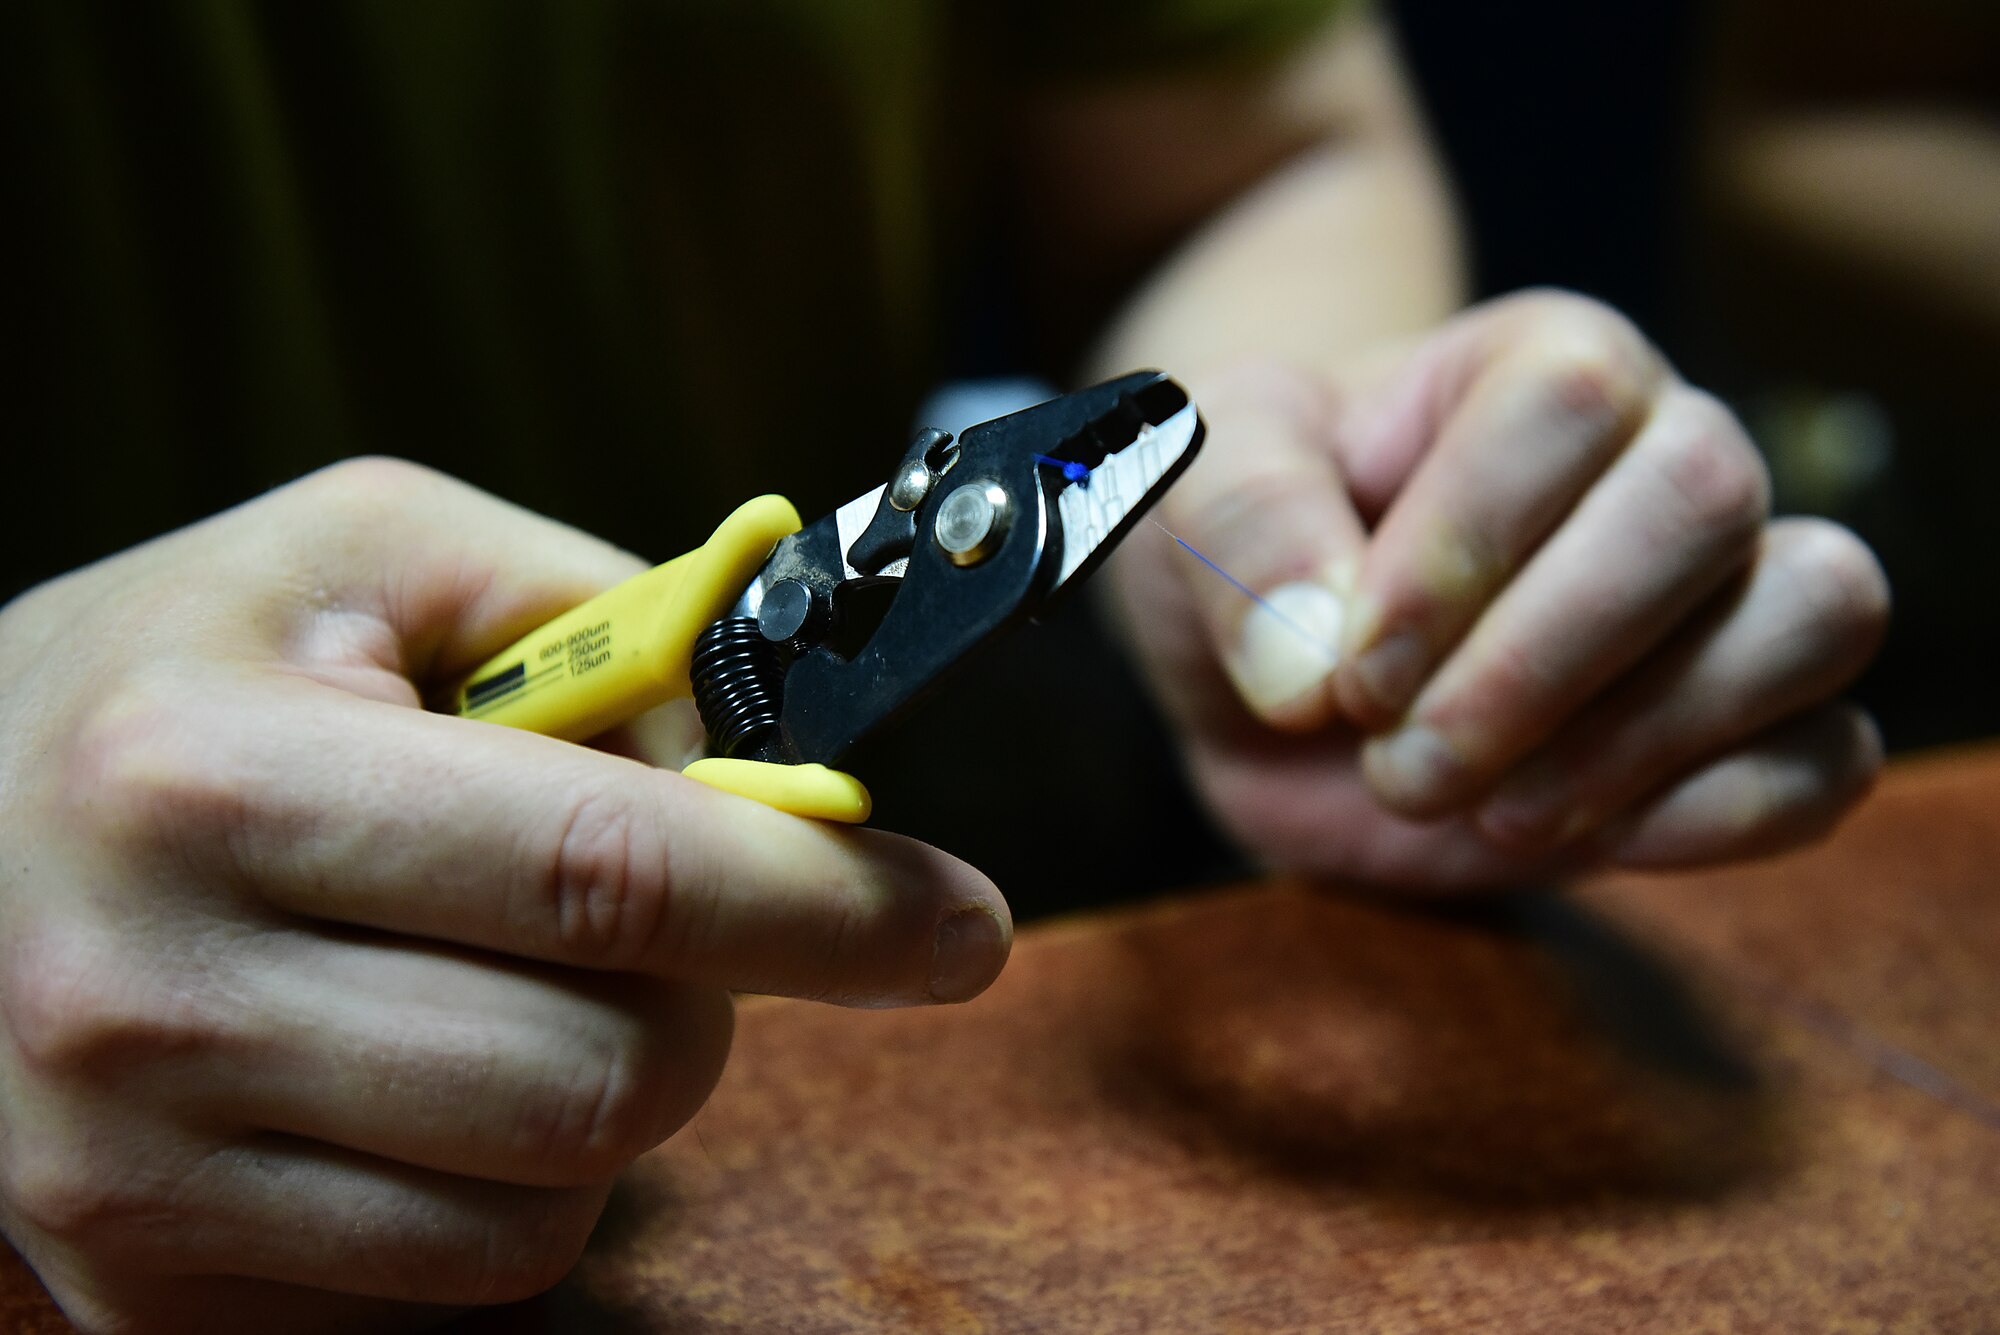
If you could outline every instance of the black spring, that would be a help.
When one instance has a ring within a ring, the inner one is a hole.
[[[713,623],[697,638],[690,664],[691,691],[715,754],[734,757],[777,727],[782,695],[783,671],[778,661],[776,647],[764,638],[753,618],[724,618]]]

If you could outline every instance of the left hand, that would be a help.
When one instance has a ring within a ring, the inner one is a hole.
[[[1869,787],[1882,751],[1872,720],[1836,697],[1873,655],[1887,623],[1888,587],[1873,554],[1847,530],[1817,519],[1768,520],[1768,478],[1744,429],[1718,401],[1686,384],[1628,321],[1600,304],[1562,293],[1529,293],[1472,308],[1427,337],[1326,378],[1275,365],[1249,365],[1192,387],[1212,428],[1204,455],[1161,504],[1162,522],[1276,605],[1262,610],[1149,527],[1134,534],[1112,569],[1113,598],[1157,692],[1182,731],[1196,782],[1229,831],[1279,866],[1391,884],[1443,888],[1518,881],[1603,862],[1642,867],[1684,866],[1769,853],[1820,836]]]

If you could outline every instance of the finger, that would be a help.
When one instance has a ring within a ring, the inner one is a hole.
[[[1326,443],[1329,415],[1322,388],[1311,377],[1280,365],[1249,363],[1199,388],[1198,401],[1210,429],[1202,454],[1160,504],[1161,520],[1194,551],[1166,554],[1177,562],[1210,645],[1245,705],[1268,722],[1300,729],[1318,725],[1332,709],[1329,682],[1341,629],[1343,602],[1365,537],[1348,499]]]
[[[966,865],[908,838],[805,821],[635,762],[516,730],[348,697],[306,681],[248,683],[219,699],[194,689],[114,710],[83,745],[82,774],[110,838],[183,874],[190,867],[240,894],[293,913],[500,951],[532,959],[859,1004],[963,1000],[984,989],[1004,963],[1012,933],[1006,906],[990,882]]]
[[[1357,773],[1358,761],[1319,735],[1282,734],[1268,729],[1256,737],[1227,738],[1200,745],[1195,772],[1227,831],[1241,846],[1256,849],[1261,862],[1279,871],[1436,897],[1474,889],[1544,883],[1572,874],[1583,860],[1574,857],[1529,859],[1506,852],[1478,833],[1466,818],[1422,823],[1397,818],[1376,803]]]
[[[1881,768],[1883,752],[1879,733],[1869,715],[1849,704],[1826,705],[1776,727],[1743,748],[1690,775],[1633,816],[1602,832],[1601,844],[1613,861],[1626,867],[1663,869],[1704,865],[1781,852],[1820,839],[1867,792]]]
[[[1519,308],[1504,308],[1486,323],[1483,339],[1444,341],[1460,358],[1482,357],[1455,398],[1436,409],[1436,439],[1384,515],[1362,565],[1337,686],[1343,711],[1367,727],[1381,727],[1399,718],[1426,680],[1572,506],[1634,436],[1667,372],[1656,355],[1618,318],[1603,310],[1579,317],[1567,303],[1556,318],[1522,319]],[[1430,415],[1405,408],[1397,435],[1414,435]],[[1401,451],[1349,443],[1358,460]],[[1415,374],[1418,383],[1443,374]]]
[[[520,508],[435,471],[395,459],[371,458],[346,461],[297,481],[260,502],[285,510],[274,574],[271,597],[296,605],[300,587],[311,589],[314,615],[303,633],[277,617],[287,655],[355,692],[407,703],[412,694],[406,682],[431,683],[455,678],[546,620],[647,567],[645,561],[579,530]]]
[[[100,1265],[128,1275],[229,1276],[367,1298],[450,1305],[475,1305],[524,1299],[550,1286],[572,1267],[604,1203],[609,1186],[556,1189],[522,1187],[446,1175],[308,1142],[269,1137],[239,1145],[195,1147],[149,1162],[145,1169],[54,1199],[29,1199],[30,1224],[61,1248],[87,1248]]]
[[[1699,391],[1678,387],[1669,391],[1640,435],[1481,618],[1473,631],[1424,688],[1403,726],[1368,743],[1363,754],[1369,780],[1380,799],[1407,815],[1435,815],[1472,799],[1608,683],[1637,661],[1749,559],[1767,506],[1768,486],[1757,455],[1728,411]]]
[[[529,1186],[569,1187],[606,1182],[691,1119],[721,1074],[731,1032],[731,1002],[721,989],[621,975],[507,965],[494,959],[412,948],[408,941],[363,939],[272,952],[239,989],[257,998],[253,1056],[238,1046],[207,1069],[179,1072],[177,1086],[202,1090],[200,1108],[221,1131],[270,1130],[446,1173]]]
[[[1788,716],[1829,699],[1854,678],[1876,650],[1886,626],[1889,594],[1885,578],[1870,551],[1847,531],[1825,521],[1798,519],[1771,525],[1749,579],[1698,620],[1669,652],[1565,724],[1552,742],[1506,780],[1479,812],[1479,824],[1487,835],[1516,850],[1544,849],[1581,836],[1693,766]]]

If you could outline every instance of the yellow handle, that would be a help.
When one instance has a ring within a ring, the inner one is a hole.
[[[852,776],[817,764],[783,765],[720,757],[695,760],[682,774],[715,788],[749,797],[792,814],[843,823],[864,823],[871,813],[872,799],[865,786]]]
[[[690,694],[689,663],[700,631],[727,611],[779,541],[802,526],[795,508],[781,496],[759,496],[736,509],[700,548],[634,577],[543,625],[476,669],[454,695],[458,714],[574,741],[583,741],[658,705]],[[868,818],[866,790],[850,776],[818,766],[769,765],[757,762],[706,760],[689,767],[688,776],[797,814],[853,823]]]

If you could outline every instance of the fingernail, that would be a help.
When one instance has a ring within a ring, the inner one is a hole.
[[[1444,798],[1464,767],[1455,750],[1436,731],[1421,725],[1412,725],[1370,742],[1364,749],[1364,762],[1370,781],[1385,799],[1401,807],[1422,808]]]
[[[1006,938],[996,915],[979,907],[957,912],[941,921],[936,928],[929,994],[934,1001],[948,1003],[965,1001],[981,993],[996,977],[1006,958]]]
[[[1363,693],[1387,716],[1398,715],[1414,699],[1429,663],[1429,649],[1423,638],[1414,631],[1404,630],[1395,633],[1358,656],[1351,669]]]
[[[1227,660],[1228,670],[1242,698],[1254,711],[1269,718],[1322,687],[1338,662],[1337,646],[1346,608],[1338,595],[1327,587],[1310,581],[1295,581],[1271,590],[1260,606],[1253,606],[1245,618],[1236,648]]]

